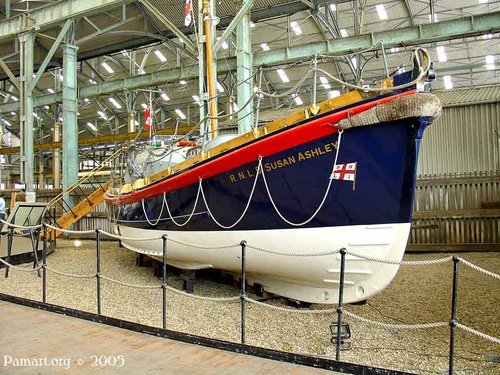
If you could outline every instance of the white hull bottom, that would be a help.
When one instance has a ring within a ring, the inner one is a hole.
[[[249,284],[257,283],[262,285],[265,291],[292,299],[311,303],[334,304],[338,303],[338,294],[340,270],[340,254],[321,256],[292,256],[278,255],[254,249],[250,246],[283,253],[296,254],[311,254],[345,248],[349,251],[379,259],[394,261],[400,261],[404,253],[410,228],[410,223],[363,225],[336,227],[286,229],[249,231],[220,231],[200,232],[147,230],[124,226],[118,228],[122,237],[137,238],[137,241],[123,240],[123,245],[133,251],[162,258],[162,241],[146,239],[166,234],[174,240],[196,244],[206,247],[237,244],[244,239],[248,244],[246,251],[246,274]],[[346,255],[344,297],[345,303],[362,301],[382,291],[393,279],[400,266],[364,260],[350,255]],[[213,250],[179,244],[173,241],[168,241],[167,263],[183,269],[193,269],[214,268],[231,272],[239,275],[241,271],[241,247]]]

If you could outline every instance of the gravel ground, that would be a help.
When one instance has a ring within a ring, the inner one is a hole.
[[[347,318],[352,330],[351,349],[340,352],[342,361],[424,374],[446,374],[448,368],[449,328],[418,330],[385,329]],[[390,323],[423,323],[448,321],[450,317],[452,262],[440,265],[426,266],[402,266],[393,283],[379,295],[370,299],[366,305],[347,305],[346,310],[369,319]],[[249,303],[246,309],[246,339],[248,344],[331,358],[335,358],[335,347],[330,343],[329,324],[336,319],[336,313],[306,314],[297,311],[283,312]],[[240,314],[239,303],[219,303],[194,299],[168,291],[167,327],[173,330],[230,341],[239,342]],[[458,319],[461,323],[492,336],[500,338],[500,322],[498,308],[500,302],[499,281],[460,264]],[[161,326],[161,289],[139,289],[118,285],[102,279],[102,314],[155,326]],[[455,374],[500,374],[500,346],[460,330],[456,331]],[[116,242],[102,242],[102,274],[131,284],[160,285],[160,280],[154,276],[152,268],[135,266],[135,253],[119,247]],[[48,271],[48,303],[96,312],[95,279],[68,278]],[[82,247],[75,247],[72,241],[59,240],[57,248],[47,259],[49,267],[69,273],[82,274],[95,274],[95,242],[83,241]],[[41,281],[35,274],[11,270],[9,278],[0,277],[0,292],[37,300],[41,299]],[[195,294],[213,297],[229,297],[239,295],[236,287],[199,278],[195,285]],[[500,275],[500,255],[496,253],[462,253],[460,257]],[[438,259],[448,254],[411,254],[405,256],[405,260]],[[168,272],[168,284],[177,288],[182,288],[182,279],[172,271]],[[286,302],[279,297],[266,302],[276,306],[286,307]],[[331,308],[332,306],[313,305],[307,310]]]

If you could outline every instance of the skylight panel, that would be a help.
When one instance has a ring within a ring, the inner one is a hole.
[[[155,50],[154,52],[158,58],[162,63],[166,62],[167,60],[166,58],[160,50]]]
[[[388,19],[388,16],[384,6],[384,4],[377,4],[376,7],[377,12],[380,19],[380,20],[384,20]]]
[[[445,47],[444,46],[440,46],[436,48],[436,51],[438,55],[438,58],[439,62],[446,62],[447,60],[447,56],[445,51]]]
[[[448,75],[443,77],[443,80],[445,88],[446,89],[448,90],[453,88],[453,84],[451,78],[452,77]]]
[[[114,71],[107,62],[102,62],[101,65],[108,73],[113,74],[114,72]]]
[[[176,114],[177,114],[180,119],[185,120],[186,118],[185,114],[179,109],[175,109]]]
[[[340,29],[340,33],[342,37],[347,37],[348,35],[348,33],[346,29]]]
[[[302,31],[298,23],[299,22],[293,21],[290,23],[290,27],[291,25],[293,31],[297,36],[302,34]]]
[[[486,56],[485,57],[486,65],[486,69],[489,70],[494,70],[495,68],[495,57],[492,55],[488,55]]]
[[[284,69],[279,68],[281,69],[277,69],[276,71],[280,77],[282,81],[282,82],[286,83],[290,81]]]

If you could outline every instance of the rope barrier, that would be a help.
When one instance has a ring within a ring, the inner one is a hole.
[[[56,274],[67,277],[72,278],[78,278],[83,279],[87,278],[87,279],[96,277],[96,274],[72,274],[68,273],[55,269],[52,268],[46,265],[45,264],[45,268],[50,271],[55,273]]]
[[[484,269],[467,261],[464,259],[459,257],[459,261],[465,265],[477,271],[486,275],[500,280],[500,275]]]
[[[451,256],[434,260],[410,261],[406,261],[400,260],[402,261],[388,260],[382,259],[368,256],[357,253],[347,249],[346,254],[366,260],[376,262],[388,264],[399,265],[411,265],[415,266],[422,265],[435,265],[445,263],[450,261],[454,258]]]
[[[448,327],[450,322],[437,322],[433,323],[413,324],[395,324],[379,322],[365,318],[345,310],[342,312],[347,316],[365,323],[371,324],[382,328],[397,329],[428,329],[435,328]]]
[[[285,256],[306,257],[310,257],[323,256],[334,255],[340,253],[340,250],[331,250],[311,252],[292,253],[285,251],[279,251],[271,250],[247,244],[247,248],[250,248],[255,250],[272,254]]]
[[[190,294],[167,285],[166,289],[171,291],[177,294],[196,299],[209,301],[216,302],[236,302],[240,300],[240,296],[228,297],[209,297]]]
[[[108,277],[100,274],[100,278],[116,284],[133,288],[142,289],[161,289],[161,285],[145,285],[133,284],[124,282],[114,279]]]
[[[17,229],[27,230],[34,229],[38,229],[42,227],[42,225],[26,226],[18,225],[2,220],[0,220],[0,222],[4,224],[6,226],[11,227]]]
[[[308,310],[299,310],[292,308],[286,308],[278,306],[271,305],[248,297],[245,297],[245,301],[264,307],[283,312],[289,312],[303,314],[322,314],[337,313],[337,309],[330,309]]]
[[[7,267],[17,270],[21,272],[28,272],[26,273],[37,271],[43,268],[42,264],[35,268],[24,268],[15,266],[0,258],[0,263],[4,264]]]
[[[51,224],[45,224],[46,227],[53,230],[59,231],[63,233],[72,234],[91,234],[95,233],[95,230],[87,230],[83,231],[71,230],[65,229],[50,225]]]
[[[493,337],[478,331],[459,323],[456,323],[456,327],[457,327],[467,332],[480,337],[484,339],[492,342],[498,344],[500,344],[500,339],[495,337]]]

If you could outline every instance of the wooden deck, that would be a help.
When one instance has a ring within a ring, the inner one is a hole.
[[[147,335],[121,329],[2,301],[0,301],[0,374],[95,374],[145,374],[149,375],[188,374],[242,374],[335,374],[330,371],[288,363],[265,359]]]

